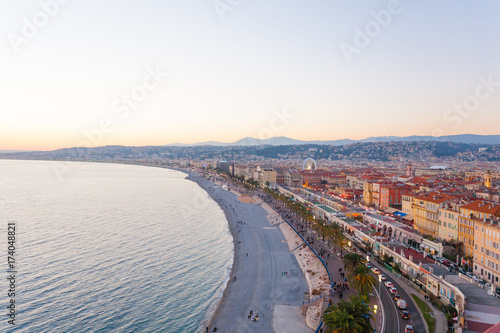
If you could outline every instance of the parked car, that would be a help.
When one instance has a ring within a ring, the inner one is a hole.
[[[474,277],[473,276],[470,272],[466,272],[466,276],[470,278]]]
[[[459,269],[458,267],[458,271],[462,274],[466,274],[465,270],[464,269],[460,267]]]
[[[386,275],[382,274],[380,274],[380,277],[382,281],[385,281],[386,279]]]
[[[374,267],[371,269],[374,274],[376,275],[380,274],[380,270],[378,268]]]
[[[401,309],[405,310],[407,307],[406,301],[402,299],[399,299],[397,302],[397,306]]]
[[[410,315],[408,311],[404,310],[402,312],[402,319],[408,319],[408,320],[410,319]]]
[[[396,288],[394,287],[390,287],[392,288],[389,288],[390,293],[394,295],[398,293]]]
[[[390,288],[394,287],[392,283],[393,282],[387,281],[383,284],[388,288]]]
[[[414,331],[412,325],[406,325],[405,329],[405,333],[414,333]]]

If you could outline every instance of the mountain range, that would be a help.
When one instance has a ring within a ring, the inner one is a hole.
[[[402,141],[406,142],[411,141],[429,141],[450,142],[474,144],[500,144],[500,135],[487,135],[465,134],[459,135],[435,136],[408,136],[404,137],[398,136],[387,136],[371,137],[360,140],[343,139],[326,141],[306,141],[298,140],[282,136],[265,139],[261,139],[249,137],[230,143],[213,141],[209,141],[192,144],[175,143],[166,145],[169,146],[250,146],[269,145],[273,146],[288,145],[301,145],[305,144],[326,145],[332,145],[336,146],[345,145],[358,142],[398,142]]]

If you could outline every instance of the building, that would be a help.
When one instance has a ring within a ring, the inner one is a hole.
[[[261,187],[265,187],[267,183],[272,184],[276,184],[276,179],[277,173],[274,169],[270,168],[263,168],[259,175],[259,184]]]
[[[402,207],[402,196],[408,194],[412,192],[412,187],[401,183],[386,183],[380,186],[380,209],[385,209],[391,207]]]
[[[459,223],[459,241],[463,242],[465,256],[473,257],[475,248],[474,243],[475,237],[474,233],[475,229],[475,223],[484,219],[485,218],[496,217],[500,217],[500,206],[493,203],[489,203],[481,200],[477,200],[461,206],[460,208]]]
[[[458,204],[454,203],[448,203],[446,204],[442,204],[439,209],[439,239],[443,240],[452,241],[458,241],[458,219],[460,212]]]
[[[284,174],[285,185],[292,187],[302,187],[303,185],[303,180],[302,175],[299,171],[292,169],[288,169]]]
[[[412,207],[413,199],[413,195],[409,194],[403,194],[402,197],[402,208],[401,210],[405,213],[411,215],[412,213]]]
[[[436,192],[433,192],[414,197],[412,204],[412,213],[414,216],[414,228],[423,235],[427,235],[435,238],[439,237],[439,223],[438,212],[440,205],[449,202],[453,197]]]
[[[474,238],[474,254],[473,273],[477,276],[487,281],[492,285],[500,287],[499,277],[500,275],[500,218],[496,217],[479,219],[475,223],[474,229],[475,233]]]
[[[491,188],[492,186],[492,175],[490,170],[489,170],[485,173],[484,178],[484,186]]]

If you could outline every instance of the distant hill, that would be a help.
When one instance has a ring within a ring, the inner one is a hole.
[[[359,140],[344,139],[327,141],[303,141],[281,136],[267,139],[260,139],[249,137],[244,138],[235,142],[229,143],[213,141],[202,142],[194,144],[187,144],[177,143],[166,145],[169,146],[250,146],[269,145],[273,146],[288,145],[317,144],[315,145],[331,145],[338,146],[358,142],[395,142],[402,141],[406,142],[413,141],[428,141],[449,142],[475,144],[500,144],[500,135],[486,135],[463,134],[459,135],[451,135],[438,137],[430,136],[409,136],[405,137],[395,136],[370,137],[365,139]]]

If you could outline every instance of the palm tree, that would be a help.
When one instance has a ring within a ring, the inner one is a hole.
[[[351,272],[356,266],[361,265],[363,261],[363,257],[360,255],[356,253],[347,253],[342,259],[344,267],[344,268],[347,272]]]
[[[348,301],[343,300],[339,303],[328,308],[323,315],[323,319],[326,333],[370,333],[374,332],[370,322],[373,317],[370,312],[371,310],[368,305],[369,304],[367,296],[351,296]]]
[[[351,286],[358,290],[359,293],[363,295],[367,295],[372,289],[375,285],[376,281],[375,277],[371,274],[371,270],[367,266],[363,265],[357,265],[348,275],[349,282]]]

